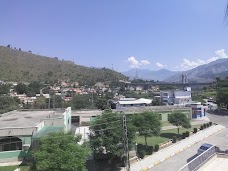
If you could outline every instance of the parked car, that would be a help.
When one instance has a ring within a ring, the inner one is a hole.
[[[199,147],[201,148],[199,148],[197,153],[198,155],[209,149],[209,148],[213,146],[214,145],[210,144],[204,143],[204,144]]]

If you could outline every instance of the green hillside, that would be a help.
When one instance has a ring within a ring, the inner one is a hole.
[[[67,61],[61,61],[56,58],[53,58],[37,55],[30,53],[16,50],[1,46],[0,47],[0,80],[9,81],[22,81],[29,82],[33,81],[52,82],[57,80],[74,81],[78,81],[82,85],[93,85],[97,82],[102,81],[100,82],[109,81],[116,81],[120,79],[126,79],[126,77],[121,74],[106,68],[99,69],[86,67],[74,64],[73,62]]]

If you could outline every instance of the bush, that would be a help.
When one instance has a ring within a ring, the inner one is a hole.
[[[190,134],[189,131],[186,131],[186,137],[189,137]]]
[[[159,145],[157,144],[156,144],[154,150],[156,153],[159,149]]]
[[[193,133],[197,133],[198,129],[196,128],[194,128],[193,131]]]
[[[204,128],[204,126],[202,124],[200,127],[200,130],[203,130]]]
[[[185,139],[186,137],[186,133],[184,133],[186,132],[182,133],[182,139]]]
[[[209,126],[212,126],[212,122],[209,122]]]
[[[172,141],[174,143],[176,143],[177,139],[176,135],[175,137],[174,135]]]
[[[207,125],[207,127],[211,126],[208,124],[210,123],[205,124]]]
[[[138,151],[138,157],[142,159],[145,157],[145,150],[141,149],[139,150]]]
[[[206,128],[206,124],[203,124],[203,128]]]
[[[154,150],[153,146],[146,146],[145,151],[146,149],[146,155],[151,155],[152,154]]]

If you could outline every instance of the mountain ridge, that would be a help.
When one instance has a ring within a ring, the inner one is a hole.
[[[30,81],[54,82],[58,80],[71,81],[77,81],[81,85],[93,85],[97,82],[115,81],[128,79],[122,74],[106,68],[97,69],[95,68],[91,68],[75,64],[73,62],[69,61],[58,60],[58,58],[54,58],[38,55],[33,54],[28,52],[20,51],[9,48],[8,47],[0,46],[0,80],[7,81],[17,81],[32,82]]]

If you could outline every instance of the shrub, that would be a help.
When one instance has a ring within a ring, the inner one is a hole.
[[[204,126],[202,124],[200,127],[200,130],[203,130],[204,128]]]
[[[189,131],[186,131],[186,137],[189,137],[190,134]]]
[[[207,125],[207,127],[211,126],[208,124],[210,123],[205,124]]]
[[[193,131],[193,133],[197,133],[198,129],[196,128],[194,128]]]
[[[152,154],[154,150],[153,146],[146,146],[145,151],[146,149],[146,154],[149,155],[151,155]]]
[[[209,126],[212,126],[212,122],[209,122]]]
[[[139,150],[138,151],[138,157],[142,159],[145,157],[145,150],[141,149]]]
[[[174,143],[176,143],[177,139],[176,135],[175,137],[174,135],[172,141]]]
[[[159,145],[157,144],[156,144],[154,150],[156,153],[159,149]]]
[[[184,133],[186,132],[182,133],[182,139],[185,139],[186,137],[186,133]]]
[[[206,128],[206,124],[203,124],[203,128]]]

